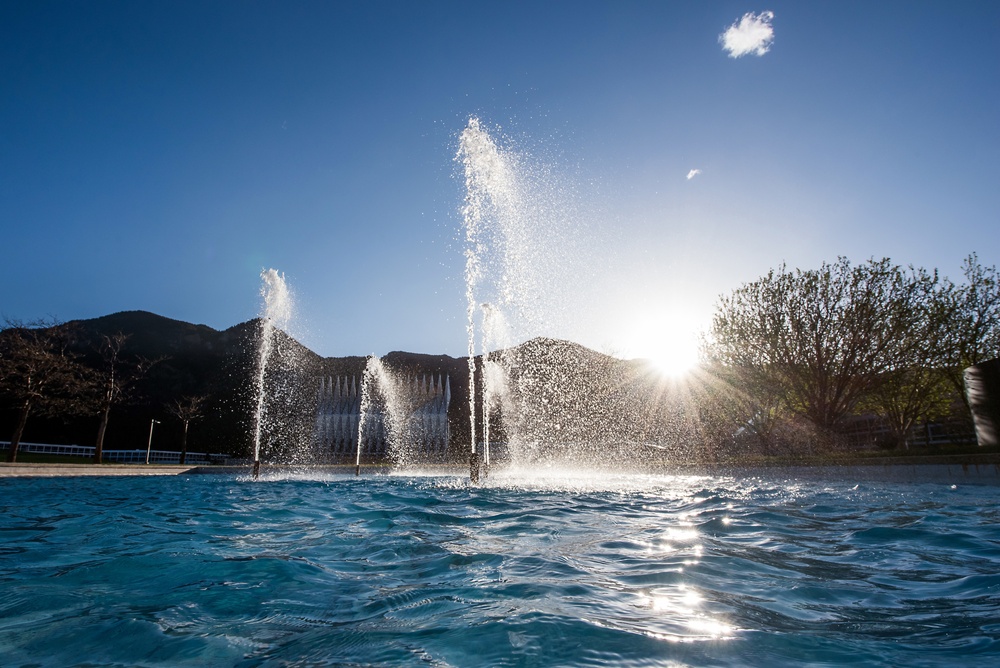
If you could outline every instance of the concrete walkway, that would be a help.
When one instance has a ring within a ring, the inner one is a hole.
[[[173,476],[185,474],[232,475],[249,475],[253,472],[250,464],[233,466],[217,465],[186,465],[100,464],[42,463],[0,463],[0,478],[9,477],[61,477],[84,476]],[[310,471],[332,474],[352,475],[355,471],[355,465],[317,465],[304,468]],[[303,467],[284,465],[264,465],[260,471],[263,476],[284,472],[302,470]],[[362,475],[369,475],[379,473],[386,473],[390,470],[386,466],[362,465]],[[447,467],[447,471],[459,474],[463,472],[461,468]]]
[[[198,467],[191,465],[132,465],[110,464],[62,464],[40,463],[0,463],[0,477],[58,477],[81,476],[169,476],[183,474],[191,471]]]

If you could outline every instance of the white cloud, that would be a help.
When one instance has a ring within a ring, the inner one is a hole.
[[[774,33],[771,23],[774,17],[773,11],[764,11],[759,14],[747,13],[739,21],[735,22],[723,33],[718,37],[724,49],[731,58],[738,58],[748,54],[762,56],[768,52],[773,41]]]
[[[700,169],[691,169],[688,173],[686,178],[689,180],[693,179],[696,176],[702,173]]]

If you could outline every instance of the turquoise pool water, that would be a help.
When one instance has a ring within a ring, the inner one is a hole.
[[[7,666],[428,666],[769,666],[827,665],[908,666],[1000,665],[1000,514],[996,487],[939,483],[900,484],[774,477],[602,476],[598,475],[497,475],[478,488],[460,478],[407,476],[343,477],[304,474],[251,480],[217,476],[31,479],[0,479],[0,664]]]

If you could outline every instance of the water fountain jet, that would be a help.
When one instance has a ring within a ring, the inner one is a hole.
[[[262,300],[258,349],[256,388],[256,404],[254,438],[254,453],[253,476],[256,480],[259,476],[262,433],[267,414],[267,407],[265,381],[269,364],[275,347],[276,330],[286,328],[291,318],[292,310],[292,300],[283,274],[272,268],[261,272],[262,283],[260,293]]]
[[[413,410],[413,398],[394,373],[376,355],[370,355],[367,359],[365,370],[362,379],[362,388],[360,414],[358,425],[358,439],[355,474],[360,476],[361,454],[365,443],[375,444],[374,449],[383,449],[385,456],[398,463],[404,459],[403,448],[409,437],[409,423]]]
[[[466,190],[465,202],[462,211],[466,242],[466,263],[465,270],[469,377],[470,449],[470,480],[478,482],[484,453],[477,450],[476,391],[476,317],[480,284],[489,271],[495,258],[491,256],[498,234],[496,222],[498,209],[510,208],[516,197],[517,190],[514,186],[515,174],[509,159],[499,148],[482,126],[478,118],[472,117],[460,136],[457,158],[463,166]],[[487,413],[483,416],[484,424],[488,422]],[[487,448],[484,440],[483,451]]]
[[[477,481],[491,464],[490,444],[500,430],[505,436],[507,457],[521,465],[559,458],[605,465],[626,458],[645,456],[622,448],[633,437],[647,442],[682,436],[683,430],[669,425],[683,421],[674,397],[649,379],[636,364],[597,353],[553,336],[554,330],[578,327],[586,305],[576,305],[590,293],[580,285],[591,275],[596,263],[589,261],[596,241],[583,233],[587,217],[573,200],[574,189],[560,178],[556,170],[528,155],[498,143],[475,116],[460,134],[456,160],[463,168],[466,193],[461,211],[465,235],[465,277],[469,366],[470,478]]]

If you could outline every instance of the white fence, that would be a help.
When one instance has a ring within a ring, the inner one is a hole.
[[[95,447],[91,446],[44,444],[20,442],[18,451],[42,454],[47,454],[88,458],[93,458]],[[147,449],[136,449],[134,450],[103,450],[102,457],[104,462],[131,464],[146,464]],[[164,464],[178,464],[180,460],[180,451],[149,450],[149,463]],[[187,452],[185,460],[185,464],[209,464],[212,458],[205,453],[193,452]],[[10,448],[10,441],[0,441],[0,450],[6,450]]]

